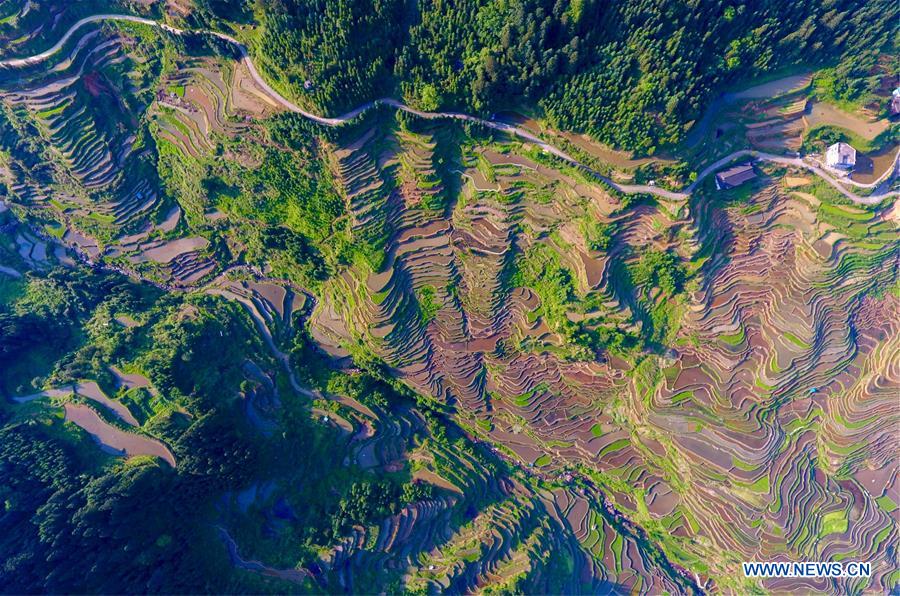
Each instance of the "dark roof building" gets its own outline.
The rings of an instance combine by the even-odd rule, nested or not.
[[[724,190],[736,187],[756,177],[755,172],[751,163],[747,162],[719,172],[715,176],[715,182],[718,190]]]

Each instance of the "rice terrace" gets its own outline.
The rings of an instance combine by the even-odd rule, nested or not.
[[[896,48],[900,5],[886,0],[686,0],[459,0],[0,0],[0,593],[462,594],[894,594],[900,589],[900,64]]]

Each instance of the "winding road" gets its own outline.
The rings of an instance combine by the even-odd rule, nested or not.
[[[592,176],[616,190],[626,194],[646,193],[670,200],[685,200],[704,179],[720,168],[738,158],[745,157],[805,169],[822,178],[848,199],[858,204],[871,205],[877,204],[889,197],[900,196],[900,191],[889,191],[890,179],[897,173],[900,150],[896,155],[889,173],[870,195],[862,196],[855,194],[817,164],[797,157],[789,157],[745,149],[730,154],[703,169],[694,181],[681,192],[668,190],[651,185],[630,185],[617,183],[527,130],[505,123],[456,112],[427,112],[415,109],[394,98],[381,98],[366,103],[340,116],[326,117],[305,110],[281,95],[264,80],[254,65],[244,44],[227,34],[209,30],[184,30],[150,19],[133,15],[115,14],[98,14],[83,18],[72,25],[55,45],[41,53],[29,57],[0,60],[0,68],[16,68],[32,66],[42,62],[59,52],[72,37],[77,30],[89,24],[104,21],[125,21],[159,28],[176,35],[211,35],[232,44],[238,48],[243,63],[256,83],[275,101],[286,109],[326,126],[340,126],[373,108],[382,105],[393,107],[425,119],[451,119],[471,122],[518,137],[535,145],[545,152],[563,160]]]
[[[701,182],[728,163],[743,157],[804,169],[819,176],[847,198],[859,204],[876,204],[888,197],[899,196],[900,192],[889,190],[889,179],[896,173],[900,152],[895,156],[891,171],[869,197],[856,195],[815,163],[796,157],[790,157],[749,150],[736,151],[711,164],[698,173],[697,179],[682,192],[672,191],[649,185],[626,185],[615,182],[529,131],[507,123],[488,120],[459,112],[427,112],[415,109],[393,98],[383,98],[368,102],[341,116],[327,117],[308,112],[281,95],[264,80],[253,63],[245,46],[236,39],[226,34],[207,30],[187,31],[149,19],[132,15],[110,14],[100,14],[86,17],[74,23],[53,47],[29,57],[0,60],[0,68],[20,68],[38,65],[58,53],[72,38],[76,31],[92,23],[107,21],[130,22],[159,28],[176,35],[202,34],[215,36],[237,47],[243,63],[254,80],[264,92],[287,110],[326,126],[341,126],[378,105],[389,106],[426,119],[451,119],[470,122],[518,137],[535,145],[545,152],[561,159],[587,173],[618,191],[627,194],[646,193],[670,200],[686,200]],[[294,375],[289,356],[279,349],[263,319],[248,300],[234,295],[228,297],[238,300],[248,309],[267,346],[286,370],[291,386],[298,392],[311,398],[318,398],[322,395],[302,386]],[[219,528],[233,563],[240,567],[291,581],[303,581],[309,577],[309,572],[303,569],[273,569],[257,561],[241,559],[236,543],[224,528]],[[604,498],[604,506],[624,527],[641,539],[645,532],[619,512]],[[687,572],[669,563],[674,574],[683,576],[687,583],[696,589],[699,582],[689,576]],[[497,453],[508,460],[507,454]],[[662,553],[663,560],[668,563],[666,556]]]

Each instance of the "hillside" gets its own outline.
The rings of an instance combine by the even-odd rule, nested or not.
[[[205,1],[61,3],[0,1],[0,588],[3,592],[348,593],[890,593],[897,588],[900,345],[898,127],[887,111],[898,68],[888,23],[898,15],[895,3],[691,3],[393,2]],[[871,577],[754,579],[743,576],[741,561],[870,561]],[[824,150],[838,140],[857,147],[860,167],[850,176],[827,166]],[[752,180],[719,191],[717,173],[751,161]],[[864,66],[848,70],[849,59],[865,50]]]
[[[891,42],[898,9],[895,2],[767,2],[765,6],[710,0],[679,2],[644,0],[613,3],[591,0],[569,3],[540,0],[438,2],[273,0],[254,3],[201,1],[183,19],[187,23],[230,27],[248,40],[263,69],[288,96],[329,115],[338,115],[372,98],[400,94],[409,103],[424,110],[455,109],[488,114],[505,109],[528,109],[544,114],[553,127],[586,132],[606,144],[647,153],[680,142],[690,124],[723,85],[798,64],[822,64],[844,56],[857,62],[861,53]]]

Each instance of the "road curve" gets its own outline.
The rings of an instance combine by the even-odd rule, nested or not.
[[[748,156],[755,159],[806,169],[822,178],[855,204],[876,205],[886,198],[900,195],[900,191],[888,191],[886,182],[882,184],[869,196],[856,195],[828,173],[816,165],[800,158],[781,156],[747,149],[734,152],[720,159],[701,171],[694,182],[687,186],[683,192],[672,191],[649,185],[630,185],[617,183],[527,130],[502,122],[493,121],[458,112],[427,112],[418,110],[392,98],[383,98],[368,102],[340,116],[326,117],[305,110],[281,95],[264,80],[253,63],[245,46],[235,38],[223,33],[209,30],[184,30],[147,18],[131,15],[109,13],[93,15],[81,19],[72,25],[55,45],[41,53],[29,57],[0,60],[0,68],[16,68],[39,64],[55,54],[69,41],[77,30],[89,24],[104,21],[125,21],[156,27],[177,35],[201,34],[214,36],[231,44],[238,48],[241,58],[255,82],[275,101],[286,109],[326,126],[337,126],[347,123],[363,113],[379,105],[386,105],[426,119],[452,119],[471,122],[518,137],[535,145],[545,152],[561,159],[589,174],[618,191],[627,194],[646,193],[670,200],[685,200],[702,181],[718,169],[736,159]],[[896,173],[900,150],[894,160],[892,174]]]

